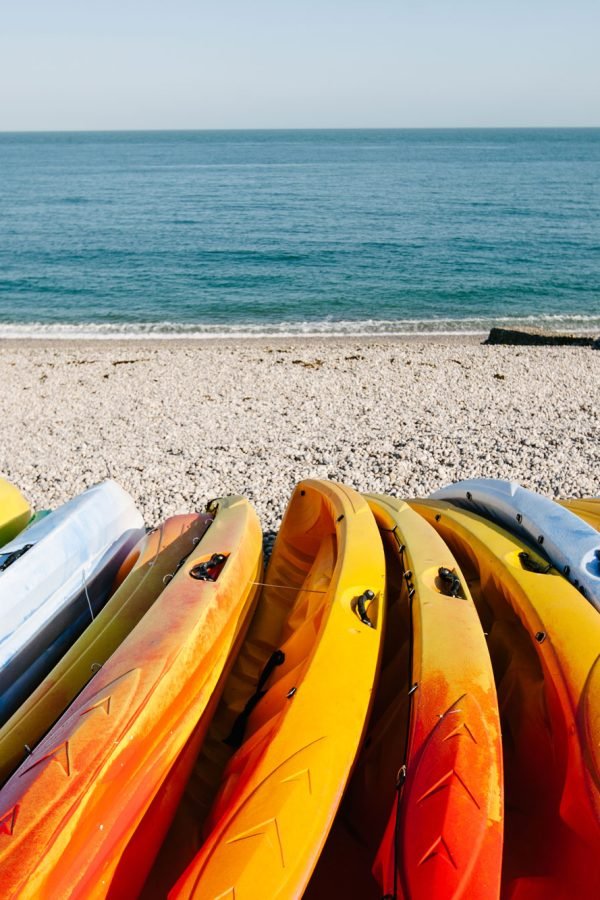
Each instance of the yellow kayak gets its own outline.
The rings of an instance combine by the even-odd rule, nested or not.
[[[379,533],[366,501],[354,491],[334,483],[310,480],[300,483],[294,491],[273,550],[258,610],[231,676],[207,742],[198,762],[178,820],[160,858],[156,881],[151,873],[149,894],[160,894],[181,863],[181,836],[192,859],[170,893],[171,897],[287,898],[301,896],[327,836],[359,748],[371,702],[383,634],[384,555]],[[194,808],[201,819],[207,794],[218,788],[218,795],[205,824],[206,841],[200,846],[188,846]],[[219,771],[217,744],[229,746],[231,756],[222,775]]]
[[[16,487],[9,482],[0,478],[0,547],[10,541],[20,533],[30,521],[32,514],[32,510],[27,500]],[[0,565],[3,563],[0,555]]]
[[[383,896],[455,898],[460,894],[473,900],[490,900],[499,896],[503,835],[502,768],[499,713],[490,658],[478,615],[455,559],[434,529],[403,501],[383,496],[366,496],[385,544],[387,567],[387,622],[381,673],[365,743],[332,830],[305,897],[309,900],[345,895],[377,900]]]
[[[571,511],[576,514],[594,528],[600,532],[600,499],[587,498],[583,499],[576,499],[559,501],[561,505],[567,508]]]
[[[466,577],[488,639],[501,711],[505,780],[505,833],[503,892],[506,897],[541,898],[570,897],[593,898],[600,896],[600,664],[600,617],[592,605],[536,551],[500,527],[442,501],[416,501],[412,504],[436,529],[449,546]]]
[[[176,569],[180,560],[191,552],[212,521],[212,517],[204,514],[175,516],[169,519],[142,539],[131,552],[122,565],[117,577],[120,586],[93,621],[43,681],[0,730],[0,783],[4,782],[21,763],[81,690],[106,661],[140,620],[161,592],[166,581]]]

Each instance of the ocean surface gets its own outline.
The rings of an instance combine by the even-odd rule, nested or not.
[[[191,336],[318,333],[327,334],[484,332],[494,323],[510,322],[573,330],[600,330],[600,129],[534,130],[403,130],[65,133],[0,134],[0,336]]]

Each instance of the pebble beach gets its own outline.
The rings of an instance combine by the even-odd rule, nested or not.
[[[330,478],[360,490],[391,493],[401,497],[424,496],[448,482],[479,476],[510,478],[552,497],[600,496],[600,353],[589,348],[484,346],[479,338],[413,338],[202,341],[2,341],[0,348],[2,430],[0,474],[18,485],[37,509],[57,506],[88,486],[111,476],[133,495],[149,526],[172,514],[202,509],[210,498],[240,492],[255,504],[267,538],[277,529],[294,484],[306,477]]]

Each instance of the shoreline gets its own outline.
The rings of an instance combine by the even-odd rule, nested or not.
[[[300,349],[306,344],[323,344],[330,347],[337,346],[344,347],[359,343],[363,346],[390,345],[464,345],[482,345],[487,337],[488,331],[480,334],[432,334],[425,333],[401,335],[385,334],[352,336],[322,335],[264,336],[204,337],[200,338],[163,336],[157,337],[110,337],[94,338],[56,337],[23,337],[0,338],[0,353],[14,349],[64,349],[74,351],[82,347],[105,348],[124,348],[161,350],[217,348],[238,349],[249,346],[270,348],[277,346]]]
[[[537,349],[547,353],[550,349],[574,350],[581,349],[599,353],[596,348],[565,344],[541,345],[514,342],[488,344],[489,331],[476,334],[462,333],[437,334],[429,333],[355,335],[289,335],[285,336],[269,335],[248,335],[231,337],[217,336],[196,337],[146,336],[84,337],[0,337],[0,354],[23,351],[63,351],[75,353],[84,347],[102,353],[131,351],[135,353],[148,352],[155,354],[165,351],[172,353],[179,350],[194,351],[261,349],[271,352],[283,348],[300,352],[304,349],[322,346],[332,350],[336,348],[343,350],[349,347],[372,349],[380,347],[413,348],[442,347],[480,347],[484,349],[504,349],[512,352]]]
[[[267,535],[275,532],[294,485],[308,476],[342,481],[361,491],[420,498],[447,483],[472,477],[503,477],[553,497],[600,496],[600,369],[596,350],[590,348],[483,345],[480,338],[403,338],[378,336],[366,339],[322,337],[227,340],[0,340],[3,434],[0,446],[0,474],[17,484],[38,509],[56,506],[98,481],[111,476],[133,495],[149,526],[172,514],[201,510],[212,497],[240,493],[254,503]]]

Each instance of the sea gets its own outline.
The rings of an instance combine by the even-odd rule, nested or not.
[[[600,129],[472,129],[464,130],[347,130],[0,133],[0,337],[51,337],[154,338],[279,335],[480,334],[495,324],[524,325],[571,331],[600,331]]]

